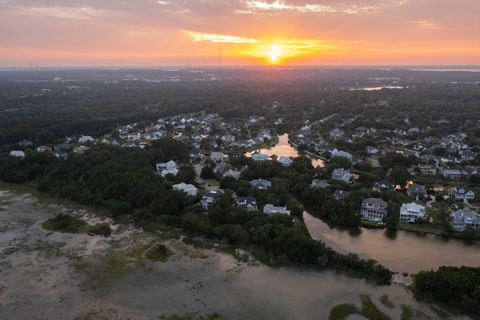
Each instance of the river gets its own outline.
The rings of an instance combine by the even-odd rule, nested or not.
[[[399,230],[392,234],[383,229],[371,229],[361,228],[359,233],[331,228],[324,222],[305,212],[304,220],[312,238],[322,241],[335,250],[342,253],[357,253],[360,257],[374,259],[394,271],[414,273],[423,270],[436,269],[441,266],[480,266],[480,242],[467,242],[459,239],[447,238],[431,234],[423,234]]]
[[[255,152],[259,152],[267,155],[271,157],[271,156],[275,155],[278,157],[285,156],[294,158],[299,156],[300,154],[289,142],[289,134],[283,134],[278,136],[278,143],[274,146],[269,148],[265,148],[246,153],[245,156],[251,157]],[[323,160],[319,159],[310,158],[314,167],[324,167],[325,164]]]

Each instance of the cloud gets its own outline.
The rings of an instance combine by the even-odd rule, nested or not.
[[[269,13],[276,13],[284,11],[290,11],[302,13],[342,13],[353,14],[367,12],[377,11],[384,7],[391,6],[403,6],[408,0],[398,0],[370,1],[366,0],[362,1],[333,1],[325,0],[320,3],[299,3],[291,1],[277,0],[244,0],[243,3],[245,7],[236,11],[237,13],[246,14],[254,14],[260,12]]]
[[[203,41],[215,43],[220,43],[243,44],[258,44],[259,40],[247,38],[235,36],[211,34],[188,31],[183,31],[188,35],[195,41],[199,42]]]
[[[83,7],[22,7],[15,10],[15,13],[19,14],[35,16],[51,17],[55,18],[71,20],[93,20],[105,17],[105,16],[109,15],[109,11],[94,8],[92,7],[87,6]]]

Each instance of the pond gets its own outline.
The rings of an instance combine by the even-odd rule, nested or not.
[[[245,154],[247,157],[251,157],[251,155],[257,152],[265,154],[271,157],[271,156],[275,155],[278,157],[285,156],[294,158],[300,156],[300,154],[297,149],[292,146],[289,141],[289,134],[283,134],[278,136],[278,142],[275,146],[268,148],[264,148],[250,152],[248,152]],[[324,167],[325,165],[324,161],[320,159],[314,159],[309,157],[312,161],[312,165],[315,167]]]

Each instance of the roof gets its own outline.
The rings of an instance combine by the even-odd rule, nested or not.
[[[378,198],[366,198],[368,199],[364,199],[362,205],[368,204],[380,207],[387,207],[387,203],[383,200]]]

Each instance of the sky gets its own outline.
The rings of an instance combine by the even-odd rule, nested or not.
[[[182,65],[197,66],[240,65],[480,65],[480,0],[92,0],[0,0],[0,67],[55,66],[146,66]]]

